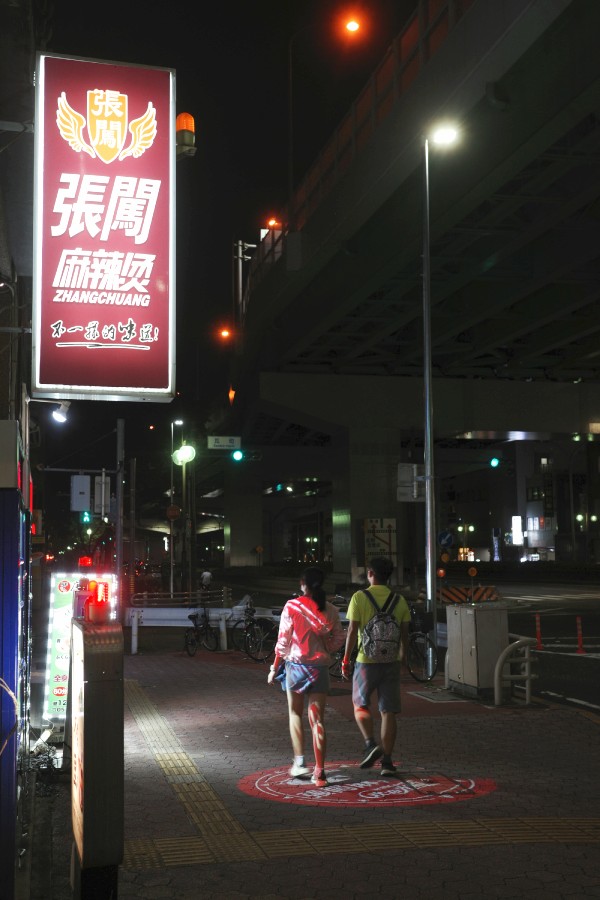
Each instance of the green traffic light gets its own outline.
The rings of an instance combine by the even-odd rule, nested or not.
[[[89,524],[91,520],[91,516],[90,512],[86,511],[85,510],[82,514],[81,520],[83,524]]]
[[[490,460],[490,465],[493,469],[494,468],[498,467],[500,463],[500,459],[497,457],[492,457]]]
[[[242,461],[244,457],[244,454],[242,450],[238,449],[237,449],[233,451],[231,455],[233,460],[237,462]]]

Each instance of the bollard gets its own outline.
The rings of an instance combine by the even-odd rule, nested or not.
[[[138,651],[138,636],[139,622],[141,615],[141,610],[131,610],[131,625],[132,629],[131,634],[131,655],[136,655]]]
[[[225,615],[221,613],[219,620],[219,649],[223,651],[227,650],[227,640],[226,619]]]
[[[536,631],[536,650],[544,650],[542,643],[541,636],[541,617],[539,613],[535,613]]]
[[[582,627],[581,620],[581,616],[576,616],[577,636],[578,643],[577,654],[585,654],[586,652],[583,646]]]

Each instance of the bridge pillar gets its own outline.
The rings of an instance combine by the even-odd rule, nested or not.
[[[232,464],[225,467],[224,476],[225,489],[224,494],[224,563],[226,567],[245,566],[258,566],[262,559],[262,553],[256,549],[261,546],[263,538],[262,509],[262,483],[260,475],[260,465],[250,461],[246,463]]]
[[[338,438],[335,442],[332,491],[333,561],[335,574],[340,578],[349,576],[354,583],[364,580],[365,568],[369,558],[376,555],[389,556],[394,561],[395,569],[392,580],[395,585],[407,584],[416,573],[418,520],[422,520],[421,504],[398,503],[397,498],[397,466],[401,456],[401,430],[389,427],[375,428],[368,424],[361,428],[349,428],[347,438]]]

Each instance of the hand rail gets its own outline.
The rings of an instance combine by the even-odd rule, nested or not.
[[[531,680],[539,677],[530,670],[533,662],[537,663],[537,659],[531,657],[531,647],[536,645],[536,639],[517,635],[509,634],[509,639],[514,639],[502,652],[497,660],[494,672],[494,702],[496,707],[502,705],[502,686],[503,682],[525,681],[525,687],[526,695],[525,700],[527,706],[531,704]],[[512,673],[502,674],[507,661],[509,665],[520,663],[522,667],[521,673]]]

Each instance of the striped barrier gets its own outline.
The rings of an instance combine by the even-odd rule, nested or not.
[[[499,596],[495,587],[491,586],[479,586],[470,587],[462,586],[447,586],[440,589],[439,593],[439,597],[443,603],[450,604],[474,603],[499,600]]]

